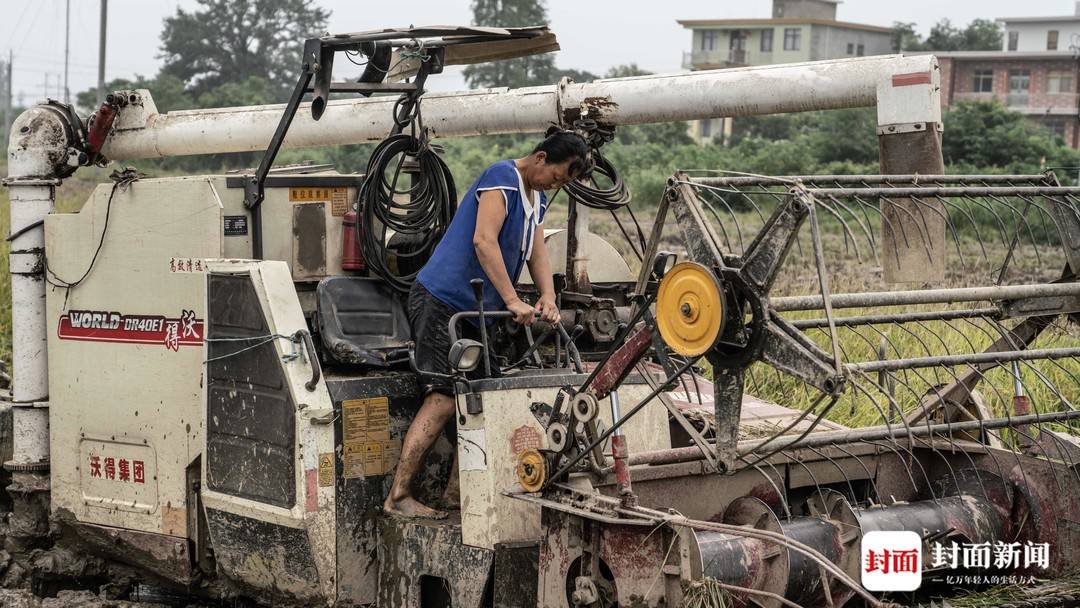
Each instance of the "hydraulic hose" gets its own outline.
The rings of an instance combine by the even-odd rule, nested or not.
[[[364,258],[372,271],[399,292],[408,293],[419,270],[428,259],[447,228],[456,210],[457,195],[453,177],[448,167],[426,140],[403,133],[392,135],[380,143],[371,155],[358,200],[361,221],[357,222],[358,240],[362,245]],[[392,257],[387,238],[390,234],[398,237],[397,249]],[[403,170],[404,164],[414,159],[418,168],[415,172]],[[407,180],[405,186],[399,182]]]
[[[593,167],[591,174],[602,176],[611,182],[611,187],[605,188],[592,186],[590,180],[573,180],[565,186],[566,191],[584,205],[594,209],[614,211],[627,205],[632,199],[630,191],[626,184],[615,168],[602,154],[599,149],[593,149],[592,154]]]

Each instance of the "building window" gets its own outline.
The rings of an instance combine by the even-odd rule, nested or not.
[[[849,55],[853,55],[855,51],[855,47],[854,43],[848,43],[847,46],[847,54]]]
[[[1029,105],[1030,79],[1030,70],[1010,70],[1008,74],[1008,93],[1006,101],[1006,105],[1010,107],[1025,107]]]
[[[700,121],[699,122],[699,134],[701,138],[706,139],[711,137],[711,119],[705,119]]]
[[[773,29],[761,30],[760,50],[763,52],[772,52],[773,48]]]
[[[701,51],[711,51],[716,49],[719,36],[719,32],[715,30],[703,30],[701,36]]]
[[[1059,32],[1056,30],[1050,30],[1047,34],[1047,49],[1052,51],[1058,49],[1058,38]]]
[[[1049,72],[1046,81],[1046,91],[1049,94],[1064,93],[1073,93],[1073,88],[1072,75],[1067,72]]]
[[[1016,51],[1018,47],[1019,32],[1015,31],[1009,31],[1008,34],[1008,51]]]
[[[974,75],[972,91],[976,93],[992,93],[993,89],[993,69],[978,69],[974,71]]]
[[[859,56],[864,56],[865,52],[865,49],[863,44],[858,44],[856,50],[856,55]]]
[[[800,50],[801,32],[801,28],[785,28],[784,33],[784,51],[795,51]]]
[[[1019,94],[1028,95],[1030,87],[1030,70],[1010,70],[1008,77],[1008,92],[1011,94]]]

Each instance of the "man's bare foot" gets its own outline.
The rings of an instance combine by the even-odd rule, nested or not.
[[[419,518],[438,520],[444,519],[448,516],[446,512],[433,509],[424,505],[410,496],[406,496],[396,500],[392,500],[389,498],[384,502],[383,509],[385,513],[396,516],[410,519]]]

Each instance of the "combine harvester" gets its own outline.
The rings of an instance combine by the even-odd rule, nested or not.
[[[331,36],[306,41],[300,78],[288,105],[158,113],[148,91],[115,91],[89,120],[53,100],[26,111],[14,124],[8,150],[14,348],[6,548],[26,579],[42,589],[132,580],[207,598],[248,598],[271,605],[624,607],[702,605],[701,594],[729,593],[738,606],[908,605],[965,591],[941,582],[950,574],[1064,575],[1080,557],[1080,445],[1070,426],[1078,417],[1076,314],[1080,309],[1080,189],[1060,186],[1053,176],[943,176],[938,66],[933,56],[893,56],[627,78],[519,89],[422,94],[425,80],[447,66],[557,50],[553,34],[539,29],[417,28]],[[451,356],[458,393],[456,440],[463,507],[445,522],[401,521],[380,514],[401,442],[421,395],[401,295],[453,213],[457,194],[430,138],[544,131],[551,123],[580,130],[595,148],[596,180],[571,185],[568,226],[545,235],[552,258],[567,262],[557,281],[563,326],[520,331],[498,319],[483,343],[461,339]],[[640,273],[588,227],[590,212],[625,213],[629,194],[599,148],[620,125],[877,105],[882,175],[762,177],[709,172],[676,173],[658,206],[651,234],[628,238]],[[151,158],[264,150],[255,172],[148,179],[126,170],[97,188],[78,214],[54,214],[54,189],[81,166]],[[912,531],[924,559],[906,572],[924,581],[917,591],[871,592],[862,587],[861,542],[875,531]],[[340,174],[327,167],[272,168],[278,149],[383,141],[365,174]],[[421,498],[440,493],[454,452],[441,441],[421,482]],[[966,571],[948,552],[1004,546],[1016,559]],[[484,349],[495,349],[507,368],[499,379],[466,380]],[[333,65],[343,54],[369,62],[359,82],[333,81]],[[869,426],[849,429],[825,418],[844,409],[860,413]],[[684,257],[663,251],[677,227]],[[866,262],[853,279],[840,271],[850,261]],[[885,283],[906,282],[919,289],[882,291]]]

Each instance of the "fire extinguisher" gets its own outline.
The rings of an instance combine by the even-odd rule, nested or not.
[[[341,264],[343,270],[362,271],[366,269],[366,266],[362,254],[358,237],[357,224],[358,213],[353,209],[349,209],[343,217],[342,224],[343,225],[342,252]]]

